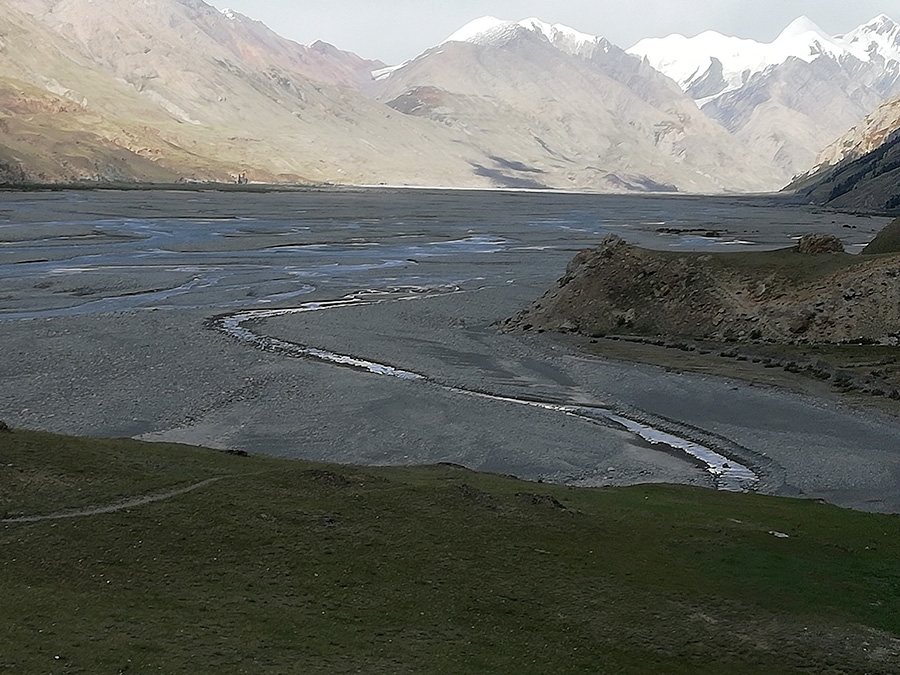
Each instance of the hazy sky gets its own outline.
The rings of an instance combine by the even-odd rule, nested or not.
[[[767,42],[773,40],[793,19],[805,14],[830,34],[844,33],[883,12],[900,22],[900,0],[660,0],[462,0],[440,1],[418,0],[206,0],[220,8],[228,7],[265,23],[281,35],[305,44],[320,39],[365,57],[395,64],[413,57],[440,42],[472,19],[486,15],[512,20],[535,16],[551,23],[562,23],[587,33],[606,37],[622,48],[628,48],[643,37],[660,37],[675,32],[691,36],[708,29]]]

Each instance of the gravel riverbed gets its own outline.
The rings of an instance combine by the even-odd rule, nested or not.
[[[650,482],[676,482],[713,487],[716,479],[697,462],[665,446],[652,445],[617,425],[597,423],[552,410],[469,395],[453,389],[608,409],[715,448],[758,471],[760,492],[821,499],[864,510],[900,512],[900,422],[885,413],[848,407],[834,396],[811,396],[718,376],[668,372],[663,368],[589,357],[550,336],[501,333],[494,324],[527,305],[553,283],[573,255],[612,231],[638,244],[672,248],[720,250],[785,246],[808,230],[842,235],[851,250],[869,240],[886,221],[793,207],[766,200],[369,190],[254,194],[129,192],[2,193],[0,218],[0,418],[12,425],[76,434],[168,440],[262,453],[361,464],[457,462],[470,468],[577,485],[617,485]],[[405,380],[255,349],[209,326],[211,318],[239,310],[285,307],[393,288],[434,290],[411,299],[271,317],[251,324],[258,334],[393,366],[424,375],[424,380]],[[696,236],[698,226],[717,236]]]

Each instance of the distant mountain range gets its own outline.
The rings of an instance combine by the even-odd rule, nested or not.
[[[769,44],[706,32],[690,39],[679,35],[641,41],[629,50],[676,81],[697,103],[702,110],[750,146],[755,148],[787,175],[808,171],[821,150],[888,98],[900,93],[900,26],[883,14],[843,36],[830,37],[805,16],[795,21]]]
[[[627,51],[647,59],[654,67],[671,77],[696,100],[705,103],[746,86],[749,80],[794,58],[809,64],[823,56],[840,63],[853,60],[866,65],[864,69],[875,75],[861,84],[873,87],[885,96],[896,84],[898,73],[897,64],[900,60],[900,27],[884,14],[842,36],[830,37],[805,16],[794,21],[771,43],[760,43],[753,40],[725,36],[714,31],[708,31],[690,39],[680,35],[642,40]]]
[[[238,181],[544,188],[604,191],[659,191],[706,192],[775,190],[816,164],[823,149],[900,90],[900,28],[884,15],[842,37],[830,37],[803,18],[769,45],[713,34],[642,41],[626,52],[605,39],[534,19],[512,22],[487,17],[474,22],[412,60],[397,67],[369,61],[321,42],[306,47],[281,37],[262,24],[232,11],[219,11],[200,0],[138,0],[122,4],[104,0],[4,0],[0,14],[0,184],[73,181]]]

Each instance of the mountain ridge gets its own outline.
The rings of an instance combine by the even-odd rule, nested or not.
[[[219,10],[200,0],[136,0],[114,12],[97,0],[8,0],[0,9],[0,31],[9,45],[0,64],[0,180],[7,183],[84,180],[195,180],[539,188],[615,191],[747,192],[779,189],[801,168],[807,171],[825,144],[816,115],[830,119],[829,143],[883,100],[876,90],[892,87],[894,75],[883,67],[878,80],[862,67],[853,74],[828,60],[794,60],[700,111],[696,104],[697,86],[714,93],[726,70],[724,63],[688,93],[649,64],[602,38],[532,17],[516,22],[487,17],[463,27],[441,43],[398,67],[366,60],[321,41],[305,46],[284,38],[261,23],[231,10]],[[885,15],[844,37],[873,62],[897,40],[892,23]],[[785,36],[816,33],[805,20],[785,30]]]
[[[669,79],[606,40],[533,19],[511,22],[488,17],[471,23],[437,46],[379,78],[376,97],[406,112],[462,129],[479,140],[488,156],[500,156],[544,174],[565,170],[566,182],[552,186],[611,190],[653,184],[655,189],[677,189],[693,192],[773,189],[781,181],[745,147],[700,112],[689,98]],[[415,100],[410,108],[410,93],[427,91],[429,101]],[[502,139],[519,139],[512,146]]]
[[[28,26],[34,45],[52,43],[67,56],[53,61],[39,50],[8,50],[0,76],[13,71],[17,79],[32,86],[56,89],[79,103],[85,115],[100,116],[120,130],[107,134],[133,154],[146,145],[154,161],[172,175],[189,180],[232,181],[243,174],[252,181],[314,183],[326,182],[365,183],[373,179],[400,184],[417,181],[478,186],[486,183],[471,173],[471,163],[481,156],[462,147],[454,147],[455,135],[415,119],[394,115],[355,89],[308,78],[302,70],[310,50],[276,35],[258,22],[236,21],[200,0],[140,0],[112,15],[102,4],[81,0],[8,0],[2,12]],[[94,179],[96,171],[73,175],[59,171],[56,180]],[[443,154],[439,167],[430,158]]]
[[[785,189],[805,201],[840,208],[896,214],[900,212],[900,96],[884,103],[862,122],[823,152],[822,159],[815,169],[800,177]]]

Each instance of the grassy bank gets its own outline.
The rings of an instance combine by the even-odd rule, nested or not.
[[[0,435],[0,516],[6,520],[114,504],[144,495],[162,495],[219,476],[221,480],[167,499],[104,514],[0,525],[0,672],[71,673],[136,672],[297,673],[390,672],[677,673],[896,672],[900,646],[900,518],[851,512],[816,503],[661,486],[610,490],[577,490],[473,473],[459,467],[387,468],[329,467],[294,461],[228,455],[200,449],[122,441],[94,441],[18,431]]]

